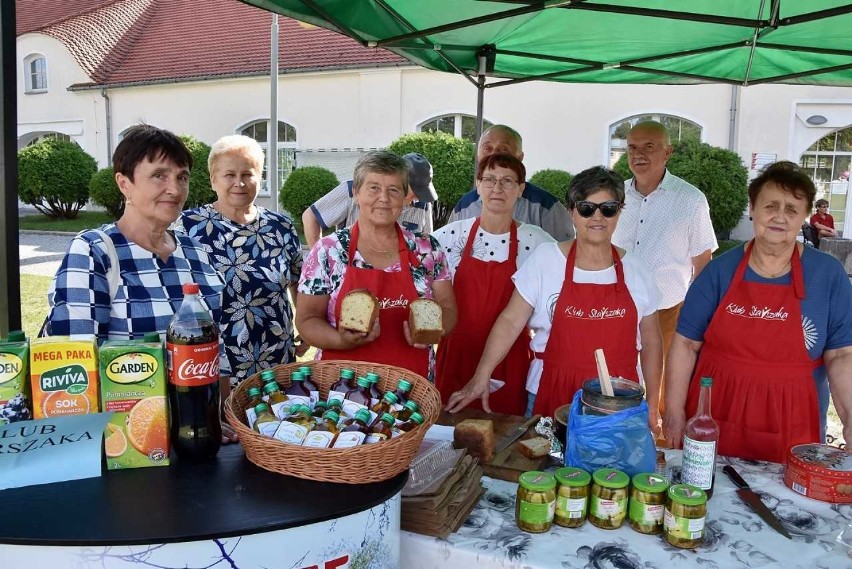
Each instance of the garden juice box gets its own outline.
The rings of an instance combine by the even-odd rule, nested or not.
[[[23,333],[18,331],[11,333],[9,338],[0,339],[0,425],[33,418],[30,403],[29,358],[29,344]]]
[[[72,340],[68,337],[57,336],[32,339],[30,347],[30,372],[34,415],[36,419],[77,414],[97,413],[99,409],[98,400],[98,374],[96,344],[94,338],[86,340]]]
[[[169,465],[169,441],[167,387],[163,347],[160,342],[147,342],[140,340],[104,341],[99,351],[102,410],[115,412],[106,427],[104,445],[107,466],[109,470]]]

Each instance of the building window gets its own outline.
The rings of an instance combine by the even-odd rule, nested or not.
[[[852,162],[852,127],[848,127],[827,135],[817,141],[803,153],[800,159],[800,165],[811,178],[817,189],[816,199],[827,199],[829,203],[829,210],[835,221],[835,228],[842,232],[844,223],[847,195],[850,188],[850,173]]]
[[[686,119],[672,115],[658,114],[644,114],[630,117],[610,125],[610,167],[614,166],[621,156],[626,152],[627,144],[627,135],[632,127],[642,121],[658,121],[666,127],[673,143],[688,140],[701,141],[702,127],[695,123]]]
[[[444,132],[453,136],[476,143],[476,116],[461,114],[450,114],[431,119],[421,124],[417,129],[421,132]],[[493,123],[483,119],[483,131],[493,126]]]
[[[45,140],[51,139],[55,139],[69,142],[73,142],[70,136],[62,133],[52,132],[42,134],[38,135],[28,142],[25,146],[29,147],[34,145]]]
[[[295,156],[297,145],[297,130],[291,125],[279,120],[278,125],[278,186],[279,190],[289,174],[295,167]],[[258,141],[265,152],[268,152],[268,136],[269,120],[261,120],[249,124],[238,130],[239,134],[245,135]],[[263,171],[260,192],[265,195],[269,195],[269,190],[267,186],[267,163],[265,161]]]
[[[47,89],[47,79],[46,58],[38,54],[33,54],[24,58],[24,78],[25,92],[32,93],[45,92]]]

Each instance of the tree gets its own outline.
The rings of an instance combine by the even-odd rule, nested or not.
[[[698,188],[704,193],[708,201],[712,223],[717,235],[726,235],[737,225],[748,202],[747,186],[748,180],[748,172],[739,155],[732,151],[692,140],[687,140],[675,144],[673,154],[666,166],[672,174],[682,178]],[[625,153],[613,168],[626,179],[632,177]]]
[[[435,204],[433,227],[438,228],[444,225],[449,217],[453,208],[462,195],[473,187],[474,169],[474,143],[440,132],[433,133],[415,133],[403,135],[388,146],[389,150],[401,156],[413,152],[418,152],[424,155],[433,166],[433,184],[438,194],[438,200]]]
[[[295,218],[301,218],[302,212],[340,183],[333,172],[318,166],[306,166],[298,168],[289,174],[282,187],[279,196],[280,204]]]
[[[565,203],[567,190],[570,183],[574,176],[567,171],[556,169],[546,169],[536,172],[528,181],[546,190],[557,198],[560,202]]]
[[[193,166],[191,170],[189,184],[189,193],[184,209],[190,209],[214,202],[217,197],[210,184],[210,174],[208,168],[208,158],[211,150],[210,146],[188,135],[179,136],[189,150],[193,158]]]
[[[74,219],[89,199],[89,181],[97,169],[96,161],[75,143],[54,138],[49,138],[19,151],[18,156],[19,181],[18,186],[18,193],[21,200],[51,218],[66,219]]]
[[[89,185],[89,195],[91,200],[95,203],[104,207],[110,215],[116,219],[120,218],[124,210],[124,200],[120,190],[115,181],[115,174],[112,167],[108,167],[97,171],[91,178]]]

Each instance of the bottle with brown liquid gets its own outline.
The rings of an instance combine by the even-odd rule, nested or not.
[[[408,400],[412,389],[412,383],[405,379],[400,378],[396,389],[394,393],[397,397],[397,402],[394,409],[396,415],[398,415]]]
[[[282,420],[288,413],[292,403],[287,396],[282,393],[276,382],[269,382],[264,387],[264,392],[267,398],[266,402],[267,402],[273,415]]]
[[[305,377],[303,373],[299,371],[294,371],[291,375],[291,383],[284,392],[292,402],[291,404],[299,404],[307,406],[310,411],[313,407],[313,403],[310,390],[308,388],[305,384]]]
[[[287,443],[297,445],[301,445],[308,434],[314,426],[314,422],[312,417],[310,408],[304,405],[298,404],[293,404],[290,408],[290,412],[281,423],[275,433],[275,438]]]
[[[371,429],[365,441],[365,444],[371,444],[381,442],[392,437],[392,428],[395,423],[394,417],[388,413],[384,413],[381,418]]]
[[[302,446],[318,448],[329,448],[332,444],[338,432],[337,424],[339,417],[335,411],[327,411],[322,418],[308,434],[305,439]]]
[[[315,419],[321,419],[324,415],[327,410],[328,412],[328,406],[327,402],[323,401],[317,401],[313,408],[312,415]]]
[[[371,411],[378,417],[380,417],[385,413],[391,414],[395,419],[395,413],[392,411],[397,401],[396,395],[392,392],[386,392],[382,400],[371,407]],[[374,422],[379,420],[378,418]]]
[[[360,409],[354,418],[346,420],[332,444],[332,448],[345,448],[357,446],[363,443],[369,431],[367,424],[370,418],[369,412],[365,409]]]
[[[327,403],[327,409],[336,411],[341,417],[345,417],[342,410],[342,399],[333,398],[335,399],[330,399]]]
[[[382,399],[382,394],[378,386],[380,380],[380,376],[373,372],[368,372],[366,376],[370,383],[370,388],[372,403],[371,401],[371,406],[375,404]]]
[[[268,437],[273,437],[281,422],[271,413],[267,404],[263,402],[261,402],[255,406],[256,420],[252,428],[261,435]]]
[[[342,404],[344,413],[348,418],[353,418],[359,409],[365,409],[369,411],[371,403],[370,381],[363,377],[357,379],[358,389],[354,390],[348,392]],[[374,417],[374,413],[371,413],[371,422]]]
[[[312,369],[308,366],[302,366],[298,369],[304,375],[305,381],[304,385],[310,393],[312,407],[319,401],[320,393],[318,385],[312,380]]]
[[[403,406],[402,410],[397,414],[397,422],[405,422],[409,420],[412,414],[419,411],[419,407],[417,403],[413,400],[409,399]]]
[[[357,385],[354,371],[350,369],[345,368],[340,371],[338,380],[329,388],[328,400],[329,402],[334,399],[343,400],[347,392],[351,390],[357,389]]]
[[[409,421],[399,424],[395,428],[395,437],[403,433],[408,432],[412,430],[418,426],[423,424],[424,420],[423,416],[418,412],[414,412],[411,416]]]
[[[261,388],[262,393],[264,388],[268,384],[273,384],[278,386],[277,382],[275,378],[275,373],[273,369],[268,369],[261,372],[260,378],[262,387]],[[268,398],[264,393],[261,398],[266,402]]]

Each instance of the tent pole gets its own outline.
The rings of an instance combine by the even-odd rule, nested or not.
[[[736,152],[738,144],[737,138],[739,111],[739,103],[740,85],[732,85],[731,92],[730,108],[729,110],[730,114],[729,133],[728,149],[732,151]]]
[[[477,96],[476,136],[475,144],[477,148],[483,131],[484,109],[484,94],[486,78],[486,73],[487,59],[485,55],[480,54],[478,58]],[[474,152],[474,166],[476,169],[476,152]]]
[[[270,117],[268,129],[268,149],[267,185],[272,201],[272,210],[278,212],[278,190],[278,125],[278,82],[279,64],[278,60],[279,50],[279,33],[278,14],[274,13],[272,18],[271,31],[270,60]]]
[[[15,2],[1,2],[0,7],[0,61],[2,61],[2,76],[0,76],[0,88],[3,96],[0,102],[0,130],[2,138],[0,145],[0,219],[5,225],[0,234],[0,267],[4,272],[4,278],[0,279],[0,336],[8,336],[9,330],[21,329],[20,273],[18,228],[17,181],[17,82],[16,53],[16,27]]]

